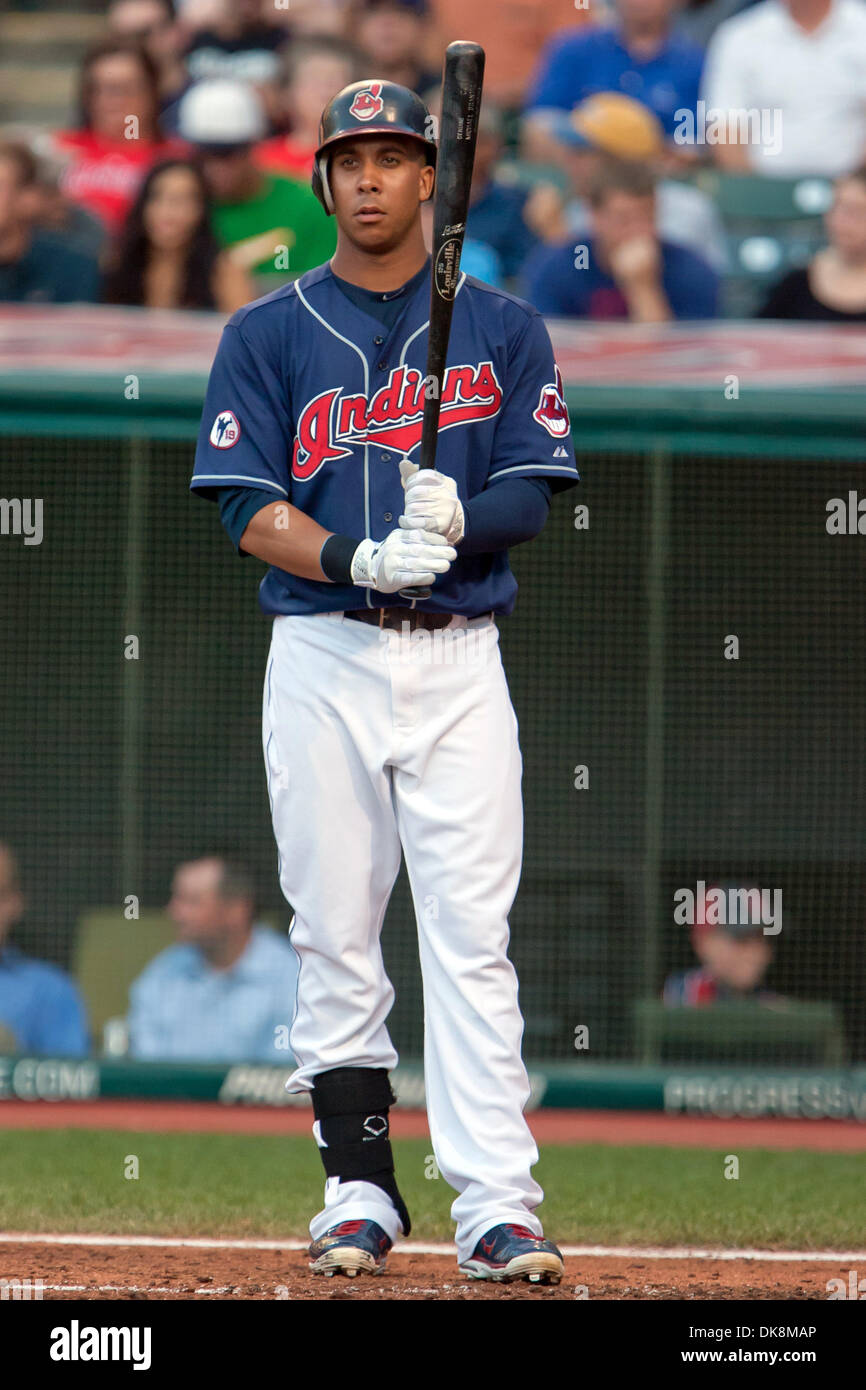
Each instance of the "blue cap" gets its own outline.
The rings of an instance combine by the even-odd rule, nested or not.
[[[550,128],[552,134],[560,143],[573,148],[594,148],[593,143],[580,133],[573,123],[571,113],[563,111],[557,111],[553,116]]]

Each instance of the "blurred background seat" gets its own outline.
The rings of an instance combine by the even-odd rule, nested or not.
[[[77,980],[87,1005],[94,1041],[99,1045],[104,1039],[106,1024],[123,1019],[127,1013],[129,988],[133,981],[152,958],[176,940],[176,930],[166,913],[160,910],[143,910],[138,920],[129,920],[115,907],[92,908],[79,918],[72,960],[72,972]],[[109,1037],[118,1037],[119,1029],[109,1030]]]
[[[715,202],[723,217],[729,221],[746,220],[753,222],[790,222],[820,218],[832,202],[832,184],[829,179],[818,177],[792,178],[765,178],[752,174],[733,174],[705,168],[698,177],[697,183]]]
[[[753,1064],[758,1056],[762,1065],[805,1065],[840,1066],[846,1061],[846,1042],[839,1011],[832,1003],[785,1000],[779,1010],[752,1002],[720,1002],[703,1008],[669,1007],[652,997],[635,1001],[633,1012],[638,1058],[645,1063]]]
[[[724,317],[747,318],[753,316],[762,303],[769,288],[789,270],[806,265],[825,240],[823,217],[832,200],[832,183],[824,178],[773,179],[703,170],[696,180],[697,185],[713,199],[722,218],[728,241],[730,269],[723,282],[722,301]]]

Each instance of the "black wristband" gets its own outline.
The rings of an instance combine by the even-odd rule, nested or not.
[[[352,584],[351,568],[352,560],[360,542],[348,536],[332,534],[325,541],[320,552],[319,563],[327,578],[335,583]]]

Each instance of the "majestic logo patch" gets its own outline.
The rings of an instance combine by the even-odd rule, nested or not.
[[[376,82],[361,90],[356,94],[350,109],[350,114],[360,121],[368,121],[381,112],[384,104],[381,95],[381,83]]]
[[[241,435],[241,430],[237,418],[231,410],[220,411],[215,419],[210,434],[210,442],[215,448],[226,449],[233,447],[238,441]]]
[[[553,438],[561,438],[568,434],[570,427],[569,417],[564,398],[562,377],[558,365],[555,371],[555,382],[547,384],[541,389],[538,406],[533,413],[533,419],[543,426]]]
[[[378,390],[370,403],[362,394],[342,395],[340,386],[328,389],[309,401],[299,414],[293,451],[292,474],[298,480],[310,479],[326,462],[349,456],[357,446],[376,445],[409,456],[421,443],[424,396],[424,377],[419,369],[402,366],[391,370],[387,384]],[[445,371],[441,397],[440,430],[480,421],[499,412],[503,392],[490,360],[477,365],[454,365]]]

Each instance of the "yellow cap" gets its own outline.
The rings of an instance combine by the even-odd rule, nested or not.
[[[602,92],[589,97],[573,109],[568,119],[573,130],[583,143],[620,159],[638,161],[657,157],[664,149],[664,130],[658,118],[643,104],[625,95],[613,92]]]

